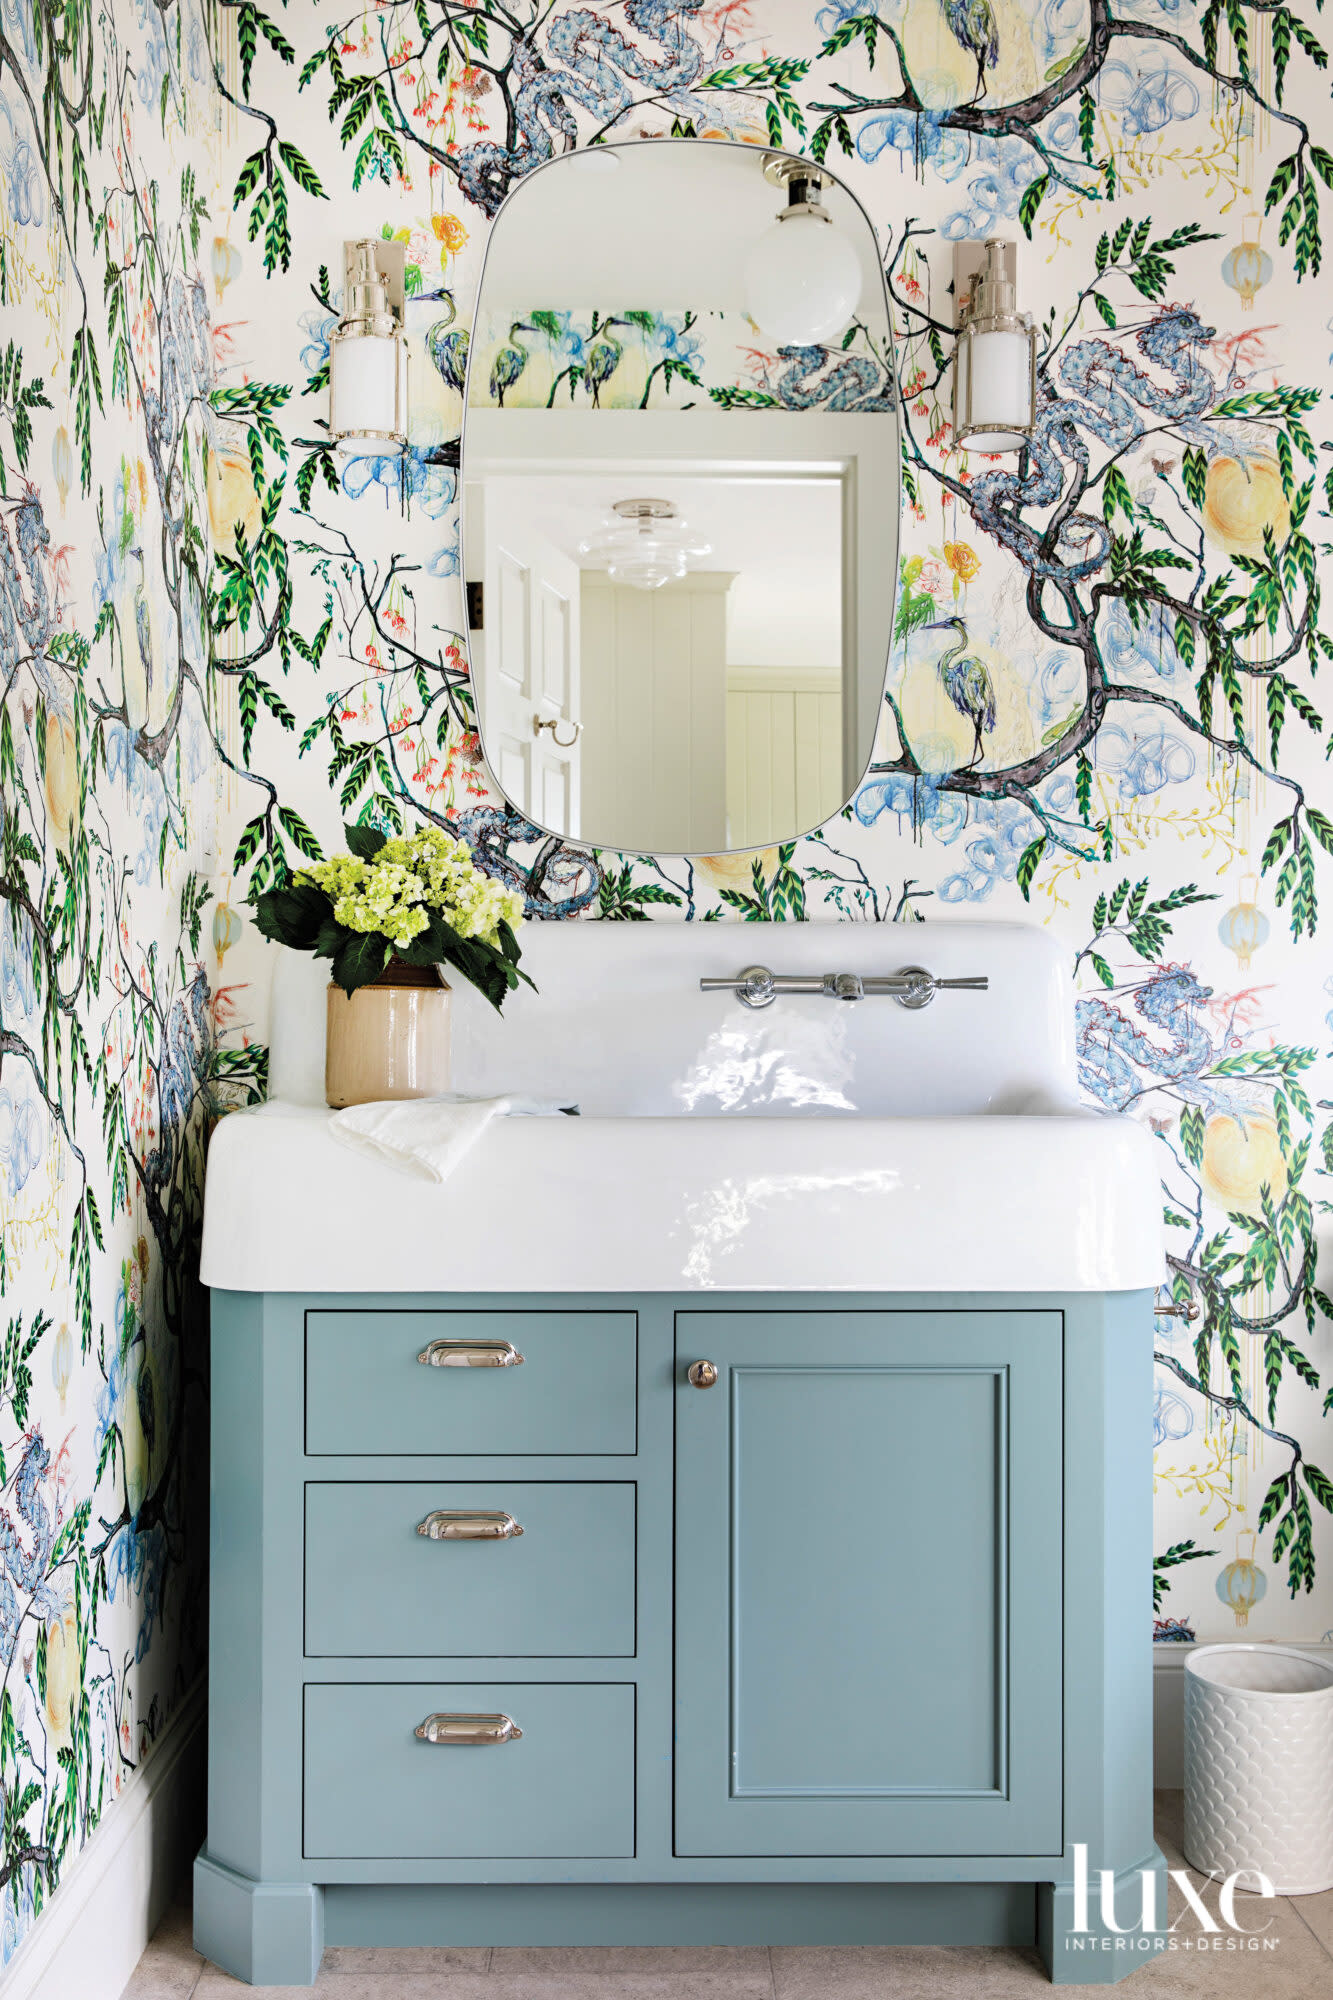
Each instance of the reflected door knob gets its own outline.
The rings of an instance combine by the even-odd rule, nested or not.
[[[706,1360],[700,1360],[691,1365],[687,1372],[687,1378],[691,1385],[701,1390],[714,1386],[718,1379],[718,1370],[714,1364]]]

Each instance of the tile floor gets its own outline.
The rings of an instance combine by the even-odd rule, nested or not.
[[[496,1948],[328,1950],[314,1994],[321,2000],[1020,2000],[1052,1991],[1034,1955],[1008,1949],[723,1947],[662,1950]],[[1333,2000],[1333,1893],[1266,1904],[1256,1897],[1236,1897],[1237,1916],[1273,1943],[1272,1949],[1204,1951],[1197,1948],[1205,1934],[1173,1884],[1171,1908],[1176,1949],[1138,1968],[1113,1990],[1127,2000]],[[188,1906],[173,1909],[149,1945],[122,2000],[239,2000],[251,1993],[273,2000],[309,2000],[312,1988],[245,1988],[192,1951]],[[1158,1794],[1158,1839],[1171,1868],[1182,1869],[1180,1793]],[[1216,1917],[1218,1888],[1191,1871],[1193,1884]],[[1225,1945],[1232,1935],[1223,1927],[1214,1941]]]

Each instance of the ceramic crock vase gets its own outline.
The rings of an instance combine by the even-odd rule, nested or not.
[[[327,996],[326,1101],[338,1109],[362,1103],[432,1096],[448,1089],[450,1077],[450,991],[435,968],[410,965],[394,957],[376,980],[347,995],[331,981]]]

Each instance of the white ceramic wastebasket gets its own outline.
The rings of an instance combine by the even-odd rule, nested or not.
[[[1260,1873],[1279,1894],[1314,1894],[1333,1888],[1333,1664],[1290,1648],[1261,1644],[1227,1644],[1197,1648],[1185,1662],[1185,1718],[1184,1853],[1191,1866],[1216,1879],[1238,1874],[1240,1888],[1259,1887],[1247,1878]]]

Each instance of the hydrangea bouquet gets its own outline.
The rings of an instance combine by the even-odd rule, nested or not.
[[[332,978],[348,995],[379,978],[393,957],[417,967],[448,965],[479,989],[499,1012],[507,993],[528,977],[518,969],[520,952],[515,933],[523,915],[523,897],[478,870],[463,842],[429,825],[407,837],[391,838],[368,826],[347,825],[348,852],[298,871],[287,886],[267,891],[257,899],[257,922],[261,933],[292,948],[332,959]]]

